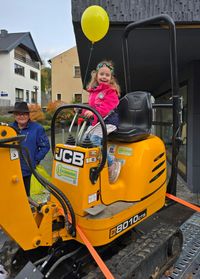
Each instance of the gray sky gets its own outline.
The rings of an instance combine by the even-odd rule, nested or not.
[[[32,36],[37,49],[42,59],[47,60],[68,49],[75,46],[75,41],[72,23],[71,8],[71,0],[0,0],[0,29],[6,29],[9,33],[20,32],[30,32]]]

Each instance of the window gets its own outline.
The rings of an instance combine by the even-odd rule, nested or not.
[[[17,60],[27,64],[37,69],[39,69],[39,63],[36,61],[32,60],[32,59],[28,52],[24,50],[21,48],[16,48],[14,54],[14,58]]]
[[[26,90],[26,102],[29,103],[29,90]]]
[[[32,91],[31,94],[31,103],[37,103],[37,91]]]
[[[59,92],[57,95],[57,100],[59,100],[60,102],[61,98],[61,94]]]
[[[37,81],[38,79],[38,74],[35,72],[31,70],[30,73],[30,78]]]
[[[25,90],[16,88],[15,91],[15,100],[16,102],[21,101],[25,100],[24,99],[24,91]]]
[[[24,67],[15,63],[14,65],[14,69],[15,73],[19,75],[24,76]]]
[[[74,95],[74,102],[77,103],[82,103],[82,94],[78,93],[77,93],[75,94]]]
[[[80,70],[80,66],[74,66],[74,77],[76,78],[80,78],[81,75]]]

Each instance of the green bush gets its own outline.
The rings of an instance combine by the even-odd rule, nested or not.
[[[66,127],[71,125],[71,122],[74,116],[74,111],[71,109],[67,109],[69,110],[65,110],[58,114],[57,118],[56,119],[55,126],[58,127],[61,125],[61,121],[64,121]],[[44,119],[33,120],[42,125],[46,131],[50,130],[52,120],[53,114],[54,116],[54,111],[49,111],[51,112],[45,112],[44,115]],[[11,123],[14,121],[14,117],[13,114],[5,116],[6,115],[0,115],[0,122],[7,123]],[[75,124],[76,126],[76,123]]]
[[[47,125],[45,126],[51,126],[51,121],[46,119],[42,119],[44,120],[38,120],[37,122],[41,124],[43,126]]]
[[[43,126],[45,130],[45,131],[49,131],[51,128],[51,126],[49,125],[43,125]]]
[[[50,120],[51,122],[54,112],[45,112],[45,118],[46,120]]]
[[[0,115],[0,122],[7,123],[11,123],[15,120],[14,119],[13,115],[7,116]]]

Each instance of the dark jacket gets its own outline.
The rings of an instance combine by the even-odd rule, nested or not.
[[[17,122],[12,123],[11,126],[12,126],[22,135],[26,135],[25,139],[21,142],[21,146],[28,148],[33,167],[35,168],[45,156],[48,152],[50,148],[50,146],[48,138],[43,127],[39,124],[35,122],[31,121],[29,121],[27,127],[23,129],[19,130]],[[31,175],[31,172],[29,168],[23,158],[20,158],[21,167],[23,176],[27,176]],[[25,154],[24,151],[23,154]]]

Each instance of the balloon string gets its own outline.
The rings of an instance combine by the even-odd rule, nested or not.
[[[93,50],[93,46],[94,44],[93,42],[91,45],[89,57],[86,69],[85,76],[84,75],[83,89],[86,89],[86,83],[88,72],[91,59]]]

